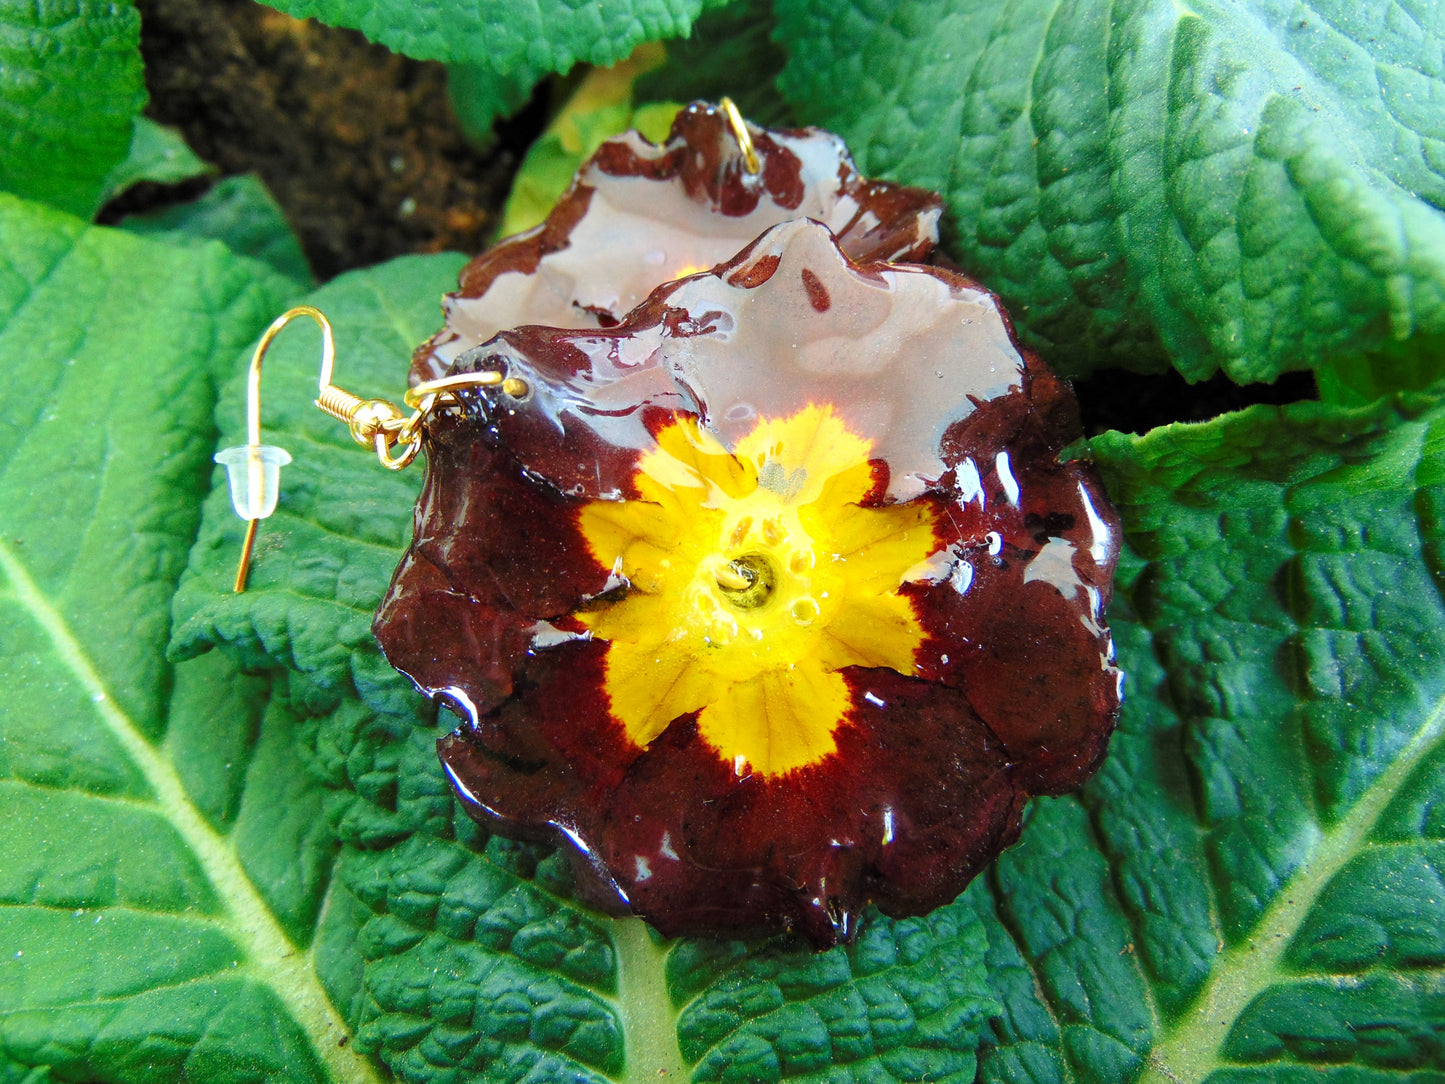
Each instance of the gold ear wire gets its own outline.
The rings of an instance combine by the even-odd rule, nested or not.
[[[750,174],[756,175],[761,172],[762,166],[746,124],[739,111],[731,99],[724,95],[719,103],[742,153],[746,170]]]
[[[252,354],[247,383],[247,445],[224,449],[213,458],[227,468],[233,505],[238,515],[248,523],[234,586],[236,594],[245,591],[259,521],[271,515],[278,501],[280,468],[292,460],[284,448],[260,444],[260,381],[262,362],[273,340],[285,326],[298,317],[310,317],[321,327],[323,341],[316,405],[325,413],[347,424],[355,442],[373,448],[383,466],[400,471],[414,460],[422,447],[422,424],[433,409],[456,400],[457,391],[496,386],[513,399],[524,399],[531,389],[524,380],[490,370],[422,383],[406,392],[405,401],[415,409],[408,419],[394,404],[382,399],[363,399],[332,384],[335,355],[333,330],[324,314],[310,305],[294,306],[271,323]],[[401,444],[398,455],[391,450]]]
[[[233,505],[238,515],[248,523],[233,589],[238,594],[245,590],[259,522],[274,511],[279,494],[280,468],[291,461],[290,454],[278,446],[262,445],[260,418],[261,404],[260,381],[263,360],[274,339],[285,326],[298,317],[309,316],[321,327],[323,341],[322,372],[321,384],[323,391],[329,382],[334,359],[334,337],[328,321],[320,311],[310,306],[299,306],[288,311],[271,323],[253,351],[247,378],[247,445],[221,450],[214,459],[227,468]]]
[[[248,444],[259,444],[260,422],[260,381],[262,362],[273,340],[290,322],[302,316],[308,316],[317,323],[322,333],[322,353],[318,393],[323,396],[331,385],[335,354],[333,330],[325,315],[312,306],[303,305],[292,308],[273,321],[261,338],[253,353],[248,374]]]

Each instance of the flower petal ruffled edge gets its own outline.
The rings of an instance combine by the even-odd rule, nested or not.
[[[721,109],[698,101],[679,112],[667,141],[655,146],[633,131],[609,141],[580,169],[571,187],[540,226],[498,243],[469,262],[459,276],[459,289],[443,298],[446,326],[414,352],[411,383],[440,377],[461,353],[510,328],[532,324],[568,328],[612,326],[658,285],[723,262],[768,227],[794,217],[809,216],[824,222],[837,234],[845,251],[856,260],[918,261],[928,258],[937,243],[942,201],[934,192],[862,177],[839,137],[819,129],[776,130],[747,125],[763,167],[758,175],[750,174]]]

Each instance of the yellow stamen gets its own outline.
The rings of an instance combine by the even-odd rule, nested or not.
[[[701,737],[741,774],[776,776],[817,763],[835,751],[834,733],[851,711],[850,685],[838,671],[849,666],[885,667],[910,675],[924,634],[908,599],[897,594],[906,574],[936,550],[932,507],[925,503],[877,507],[861,506],[873,483],[868,443],[849,431],[829,407],[809,406],[786,419],[763,419],[730,453],[688,417],[663,428],[656,448],[643,458],[635,482],[642,501],[588,503],[580,513],[580,526],[594,558],[609,571],[618,564],[633,588],[617,601],[577,614],[598,640],[610,641],[604,681],[612,712],[635,744],[645,746],[681,716],[696,712]]]

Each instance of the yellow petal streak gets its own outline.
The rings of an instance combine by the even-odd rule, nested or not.
[[[818,762],[835,750],[834,732],[851,709],[847,683],[836,671],[847,666],[885,667],[910,675],[923,634],[909,601],[897,594],[906,572],[934,553],[933,510],[925,502],[868,509],[859,504],[871,487],[870,443],[850,432],[828,407],[811,405],[786,419],[762,419],[731,453],[686,417],[663,428],[656,448],[642,459],[635,482],[641,501],[588,503],[580,514],[580,526],[595,560],[626,579],[628,589],[577,614],[596,639],[610,641],[605,682],[613,714],[638,746],[649,744],[678,717],[696,712],[701,736],[739,774],[779,775]]]

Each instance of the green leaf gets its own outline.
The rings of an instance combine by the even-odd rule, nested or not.
[[[1364,405],[1397,390],[1422,391],[1445,378],[1445,336],[1420,336],[1408,340],[1387,343],[1379,350],[1367,355],[1347,355],[1332,359],[1315,371],[1320,400],[1348,406]]]
[[[1373,0],[1320,0],[1291,6],[1232,0],[1186,6],[1155,0],[1033,0],[1001,6],[951,0],[892,3],[778,0],[779,36],[790,55],[780,83],[803,119],[839,130],[868,172],[940,189],[948,199],[950,248],[967,269],[1002,294],[1027,337],[1059,370],[1078,376],[1108,365],[1155,371],[1171,364],[1192,381],[1222,370],[1237,382],[1272,380],[1284,371],[1316,367],[1338,353],[1372,353],[1393,342],[1445,333],[1445,183],[1442,173],[1442,30],[1434,7]]]
[[[1129,679],[1124,714],[1105,766],[1080,797],[1040,803],[1016,846],[967,895],[989,924],[991,985],[1006,1007],[982,1058],[983,1081],[1259,1082],[1293,1080],[1433,1079],[1445,1053],[1445,674],[1445,403],[1416,397],[1353,411],[1313,404],[1252,410],[1202,425],[1176,425],[1138,438],[1109,433],[1092,443],[1126,527],[1127,545],[1111,620]]]
[[[622,61],[641,43],[686,36],[701,12],[728,0],[544,0],[520,5],[507,0],[416,5],[398,0],[377,4],[367,0],[277,0],[272,5],[296,18],[315,17],[329,25],[351,27],[393,50],[418,59],[435,59],[466,66],[455,76],[463,82],[453,94],[465,100],[460,109],[473,129],[486,128],[494,117],[516,110],[539,79],[551,73],[567,73],[578,61],[604,66]]]
[[[893,921],[871,913],[856,946],[813,955],[804,950],[782,951],[785,940],[749,950],[743,943],[682,942],[667,961],[675,999],[691,998],[679,1022],[682,1052],[695,1066],[693,1080],[711,1082],[834,1079],[893,1081],[973,1081],[979,1026],[999,1009],[983,984],[980,964],[986,946],[982,927],[966,907],[954,903],[923,918]]]
[[[527,152],[516,175],[505,208],[498,236],[510,236],[540,224],[570,186],[577,169],[607,140],[633,127],[652,142],[664,142],[680,107],[677,102],[652,102],[633,107],[633,86],[640,67],[650,61],[634,59],[609,68],[591,71]]]
[[[219,240],[238,254],[261,261],[300,284],[311,286],[314,281],[300,244],[279,206],[258,176],[249,174],[223,178],[206,193],[192,202],[145,214],[129,216],[121,222],[122,228],[134,233],[183,244]]]
[[[525,66],[514,72],[500,72],[488,63],[455,63],[448,66],[447,73],[449,99],[467,138],[480,145],[485,145],[492,126],[497,119],[511,116],[527,104],[534,87],[548,72]]]
[[[120,1081],[378,1079],[370,1064],[337,1041],[347,1032],[312,968],[311,933],[325,905],[335,843],[318,825],[322,789],[296,762],[296,727],[268,704],[270,680],[246,676],[220,654],[172,667],[164,661],[171,598],[199,525],[202,496],[210,489],[215,377],[291,289],[287,281],[215,244],[175,249],[0,195],[0,404],[0,674],[7,692],[0,707],[0,1064],[7,1079],[102,1079]]]
[[[68,3],[38,3],[27,0],[0,0],[0,190],[43,202],[89,219],[101,203],[108,176],[126,157],[132,141],[133,122],[146,100],[139,46],[140,20],[130,0],[72,0]]]
[[[228,591],[243,530],[218,475],[186,578],[176,599],[176,651],[190,656],[216,645],[253,665],[278,670],[308,758],[330,791],[324,803],[326,822],[341,845],[334,896],[343,903],[328,914],[316,942],[328,946],[327,987],[358,1028],[356,1048],[378,1054],[402,1079],[425,1079],[442,1072],[485,1073],[484,1079],[601,1079],[625,1065],[624,1041],[616,1006],[617,962],[605,922],[570,900],[565,875],[555,863],[538,875],[539,853],[456,824],[459,815],[436,756],[434,713],[381,658],[368,631],[372,612],[409,537],[419,471],[388,473],[337,424],[313,406],[319,337],[310,326],[287,331],[266,359],[264,438],[292,450],[277,511],[262,527],[248,590],[239,596]],[[338,382],[360,393],[400,396],[411,351],[439,319],[436,298],[461,268],[461,256],[403,258],[371,270],[344,275],[308,299],[329,315],[337,328]],[[225,443],[243,441],[244,371],[239,367],[220,408]]]
[[[875,915],[858,946],[818,956],[785,939],[762,943],[656,942],[636,920],[610,921],[575,902],[565,859],[545,848],[490,837],[458,811],[436,758],[434,714],[380,656],[368,632],[371,614],[409,537],[418,472],[387,473],[313,404],[319,335],[304,324],[278,338],[265,366],[266,439],[292,450],[277,511],[262,526],[248,591],[229,592],[243,527],[218,476],[176,602],[175,653],[204,659],[213,647],[277,676],[272,709],[289,713],[304,760],[325,786],[324,817],[340,846],[332,892],[316,939],[317,965],[332,999],[358,1028],[356,1047],[377,1054],[399,1078],[538,1079],[649,1081],[690,1066],[699,1080],[776,1080],[835,1070],[873,1081],[971,1080],[978,1032],[993,1005],[983,985],[983,926],[966,906],[947,907],[924,919],[895,922]],[[460,256],[411,257],[339,278],[309,298],[337,325],[337,382],[365,395],[402,390],[411,349],[440,321],[435,298],[455,277]],[[219,409],[225,444],[241,441],[244,379],[240,365]]]
[[[108,175],[101,201],[108,201],[140,181],[161,184],[175,184],[214,172],[215,168],[201,159],[193,152],[177,129],[162,125],[142,115],[134,117],[133,134],[127,156]]]
[[[694,100],[718,101],[723,95],[732,98],[745,118],[761,126],[794,127],[793,113],[777,93],[775,83],[787,57],[772,40],[776,25],[770,0],[742,0],[702,15],[690,36],[668,44],[666,64],[642,76],[637,83],[637,99],[687,103]]]

